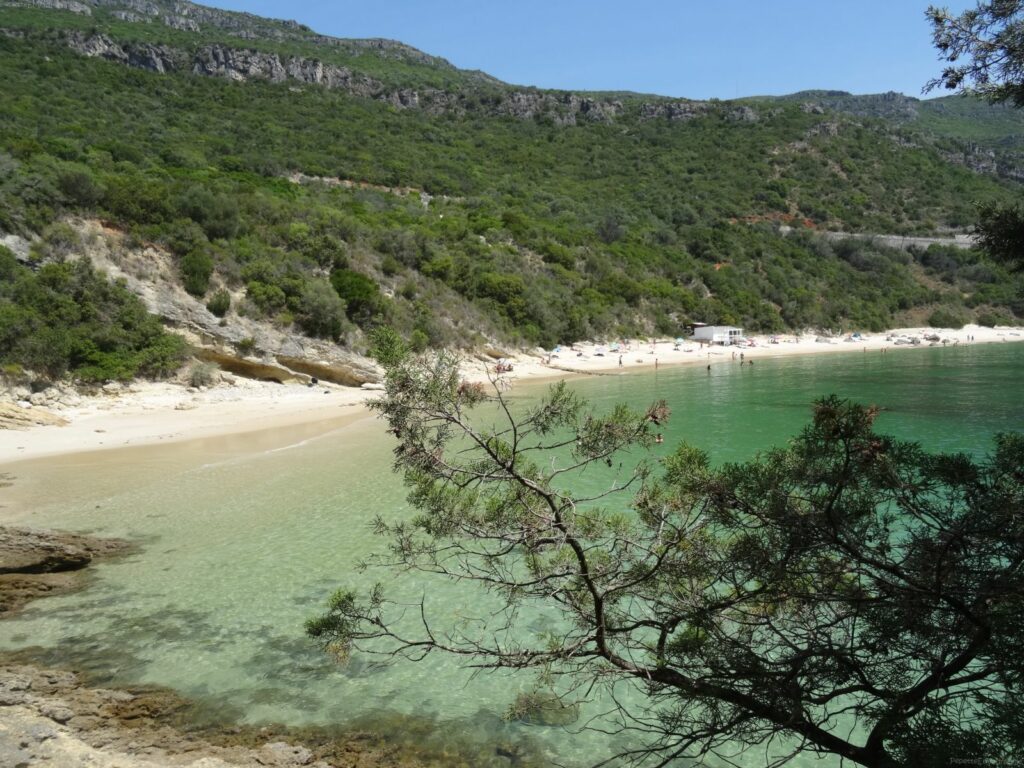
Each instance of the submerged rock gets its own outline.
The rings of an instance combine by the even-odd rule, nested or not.
[[[575,723],[579,717],[579,705],[573,702],[564,702],[556,693],[537,690],[527,692],[520,692],[506,715],[508,719],[535,725],[556,726],[566,726]]]
[[[120,540],[104,540],[72,533],[7,527],[0,527],[0,615],[10,614],[36,598],[76,588],[80,583],[80,572],[96,557],[128,552],[130,543]]]

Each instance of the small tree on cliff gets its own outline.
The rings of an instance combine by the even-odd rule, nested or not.
[[[831,398],[816,403],[813,421],[794,442],[745,464],[713,468],[704,452],[682,444],[659,468],[645,459],[609,478],[604,491],[590,497],[571,489],[578,472],[619,465],[625,451],[644,451],[669,414],[663,402],[639,413],[621,405],[605,416],[595,415],[562,383],[531,408],[516,411],[499,392],[463,383],[450,355],[416,359],[391,338],[379,356],[387,370],[386,394],[374,404],[396,438],[395,468],[403,474],[417,518],[378,526],[391,543],[383,564],[446,578],[474,581],[497,596],[504,610],[480,618],[480,629],[437,626],[425,606],[398,605],[379,587],[366,597],[340,590],[323,616],[308,622],[309,634],[341,654],[359,651],[419,661],[437,651],[456,654],[475,667],[541,670],[566,681],[567,697],[582,696],[594,683],[635,686],[644,706],[620,705],[617,721],[642,733],[645,746],[623,758],[650,766],[783,737],[790,750],[831,753],[866,766],[940,766],[966,759],[999,761],[1024,746],[1020,695],[1024,629],[1024,438],[999,436],[993,455],[979,464],[964,455],[932,456],[917,446],[873,433],[873,410]],[[526,604],[554,607],[565,621],[540,637],[516,625],[517,609]]]

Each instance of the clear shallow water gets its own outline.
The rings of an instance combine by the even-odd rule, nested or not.
[[[398,731],[430,732],[435,749],[475,740],[482,756],[493,755],[495,742],[518,742],[539,756],[571,763],[597,758],[609,745],[592,735],[506,723],[500,718],[519,690],[531,688],[532,677],[472,676],[448,657],[378,668],[357,657],[344,668],[330,661],[303,638],[302,624],[338,585],[363,586],[387,580],[389,593],[414,600],[425,593],[440,622],[477,614],[480,596],[451,584],[356,570],[359,559],[382,546],[369,525],[375,515],[397,516],[406,512],[402,485],[390,472],[390,445],[379,423],[367,418],[338,431],[311,428],[91,455],[11,466],[17,497],[33,501],[30,523],[140,539],[142,553],[97,568],[95,583],[86,591],[37,603],[18,618],[0,623],[0,650],[32,647],[42,660],[87,669],[103,682],[165,684],[202,703],[209,713],[228,719],[298,725],[371,722]],[[624,400],[639,406],[663,397],[674,409],[662,453],[683,438],[709,451],[716,461],[740,460],[795,435],[809,419],[812,399],[831,392],[885,407],[879,429],[924,444],[928,449],[985,452],[995,431],[1024,428],[1024,343],[770,360],[742,367],[723,356],[707,371],[701,366],[664,367],[656,373],[587,378],[573,384],[600,409]],[[543,630],[542,616],[524,619],[530,629]],[[516,399],[527,399],[540,388],[521,387]]]

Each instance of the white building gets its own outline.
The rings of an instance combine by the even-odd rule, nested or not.
[[[707,325],[694,327],[693,339],[701,343],[717,344],[722,345],[730,345],[736,342],[743,337],[743,329],[730,326],[719,326]]]

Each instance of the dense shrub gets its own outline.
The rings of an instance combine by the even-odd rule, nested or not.
[[[932,312],[927,320],[930,327],[937,328],[948,328],[957,329],[962,328],[966,322],[966,318],[956,310],[948,307],[942,307]]]
[[[213,258],[204,250],[193,250],[184,256],[181,261],[181,266],[183,286],[187,292],[195,296],[200,297],[206,294],[213,271]]]
[[[1003,311],[995,311],[988,310],[979,313],[977,317],[977,323],[982,326],[992,328],[1001,325],[1012,325],[1015,321],[1013,317],[1009,312]]]
[[[0,364],[14,364],[53,379],[67,374],[86,383],[130,379],[136,376],[162,377],[170,374],[180,366],[185,354],[185,345],[181,337],[165,332],[156,317],[148,314],[143,304],[120,283],[110,281],[95,271],[88,260],[46,264],[35,273],[19,265],[8,250],[0,247]]]
[[[206,304],[207,308],[210,312],[219,317],[224,317],[230,309],[231,303],[231,298],[229,292],[224,289],[217,290]]]
[[[365,275],[350,269],[342,269],[332,272],[330,280],[334,289],[344,302],[346,312],[349,318],[363,326],[381,311],[383,299],[376,283]]]
[[[329,283],[319,280],[315,280],[308,283],[304,288],[297,317],[298,322],[303,331],[309,335],[336,340],[341,336],[345,325],[346,305]]]
[[[214,364],[203,362],[195,362],[188,371],[188,380],[189,386],[196,387],[204,387],[209,386],[215,382],[218,369]]]

